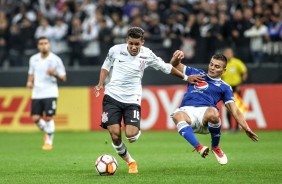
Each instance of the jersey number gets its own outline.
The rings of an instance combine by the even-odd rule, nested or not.
[[[140,118],[140,116],[139,111],[135,110],[133,112],[133,118],[135,118],[139,120]]]
[[[56,109],[56,101],[54,101],[56,100],[52,101],[52,109]]]

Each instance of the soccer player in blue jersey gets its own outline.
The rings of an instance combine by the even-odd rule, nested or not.
[[[181,105],[172,115],[173,120],[177,127],[178,131],[182,137],[188,141],[204,159],[209,153],[209,147],[201,145],[193,133],[207,134],[210,133],[212,142],[211,149],[220,165],[227,164],[228,160],[226,155],[222,150],[219,145],[221,133],[221,122],[219,112],[216,105],[222,99],[228,111],[230,112],[245,131],[248,137],[254,141],[258,141],[258,137],[249,127],[242,114],[234,102],[233,92],[231,87],[223,81],[221,79],[222,74],[226,71],[227,60],[225,56],[221,54],[217,54],[212,57],[208,67],[208,73],[206,73],[202,70],[186,66],[181,63],[180,60],[172,60],[171,63],[174,67],[188,76],[198,74],[200,74],[206,80],[195,84],[188,84],[188,88],[183,98]]]

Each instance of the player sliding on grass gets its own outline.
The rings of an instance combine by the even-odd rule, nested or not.
[[[201,70],[183,65],[179,60],[171,60],[171,64],[180,71],[187,75],[200,74],[206,80],[195,84],[188,84],[188,89],[184,96],[180,106],[172,115],[173,120],[177,127],[178,131],[195,149],[204,159],[208,154],[209,148],[199,143],[194,134],[195,133],[206,134],[210,133],[212,141],[211,149],[218,161],[222,165],[227,164],[228,160],[225,154],[219,146],[221,131],[221,123],[218,110],[216,105],[219,101],[223,100],[228,111],[230,112],[245,131],[248,137],[249,137],[254,141],[258,141],[258,137],[249,127],[242,114],[235,104],[231,87],[221,80],[221,75],[226,71],[227,60],[225,56],[221,54],[217,54],[212,57],[208,67],[208,74]]]
[[[95,89],[96,96],[98,96],[101,89],[102,89],[106,79],[109,75],[109,79],[105,86],[105,95],[103,99],[103,110],[101,127],[108,129],[112,140],[112,145],[121,158],[126,161],[129,167],[129,173],[138,173],[136,161],[132,158],[128,151],[126,146],[122,140],[121,133],[121,120],[124,119],[125,129],[125,133],[127,140],[131,143],[137,141],[141,134],[140,128],[141,112],[140,103],[141,105],[142,89],[141,80],[144,73],[144,69],[150,66],[165,73],[177,76],[189,82],[201,81],[202,77],[198,75],[188,77],[177,70],[170,64],[165,62],[154,54],[150,49],[143,46],[144,42],[144,30],[138,27],[133,27],[128,30],[127,37],[127,43],[113,46],[109,51],[107,58],[105,60],[100,72],[100,77],[99,82]],[[181,51],[176,51],[172,59],[182,59],[185,54]]]

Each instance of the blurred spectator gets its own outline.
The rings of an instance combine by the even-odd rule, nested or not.
[[[189,13],[186,9],[180,6],[179,5],[176,1],[172,1],[169,7],[169,9],[166,9],[163,14],[162,18],[162,22],[165,22],[166,20],[171,18],[172,17],[179,20],[176,20],[177,23],[182,23],[182,24],[186,22],[188,20],[186,19],[181,19],[185,17],[185,18],[188,17]]]
[[[83,29],[82,38],[83,43],[84,41],[83,56],[84,54],[83,61],[83,65],[96,65],[98,66],[100,64],[98,60],[101,52],[98,38],[99,28],[97,24],[98,23],[92,24],[89,23],[87,27]]]
[[[144,29],[145,31],[147,26],[145,23],[144,23],[141,15],[137,15],[132,17],[131,18],[129,22],[130,28],[131,26],[134,27],[140,27]]]
[[[24,60],[23,64],[24,66],[28,66],[29,57],[37,52],[36,44],[36,40],[34,38],[35,29],[35,25],[31,20],[26,17],[24,17],[19,24],[20,30],[22,37],[22,42],[24,43],[23,60]]]
[[[14,24],[12,24],[10,28],[10,33],[8,42],[9,48],[9,57],[8,55],[10,66],[23,66],[23,52],[24,48],[23,37],[20,31],[20,29],[18,25]]]
[[[133,11],[138,11],[138,9],[141,9],[142,5],[142,1],[136,0],[128,0],[128,1],[125,5],[123,9],[123,11],[124,15],[128,17],[129,18],[130,18],[137,15],[136,12]]]
[[[166,27],[165,26],[166,36],[165,43],[164,43],[166,48],[170,48],[168,50],[168,55],[173,55],[173,52],[181,47],[182,43],[181,39],[184,34],[184,26],[176,21],[176,19],[175,15],[172,15],[168,17],[165,23]]]
[[[105,59],[107,55],[108,50],[112,47],[113,43],[111,34],[112,30],[111,29],[108,25],[105,19],[102,19],[101,21],[100,19],[98,23],[100,28],[99,31],[98,36],[99,44],[101,52],[101,54],[99,56],[98,61],[102,63]]]
[[[149,17],[147,26],[145,32],[146,46],[152,49],[158,55],[162,58],[166,58],[166,55],[163,48],[163,41],[166,37],[166,29],[164,25],[160,22],[160,18],[158,14],[154,13],[149,16]]]
[[[268,25],[268,30],[266,38],[267,40],[266,51],[268,58],[267,56],[266,60],[276,62],[281,62],[282,50],[282,13],[278,14],[273,14],[270,19],[271,21]]]
[[[40,11],[46,19],[50,20],[54,20],[56,16],[57,12],[55,5],[55,1],[51,0],[38,0],[39,4],[39,9]]]
[[[163,40],[166,36],[165,31],[165,27],[160,21],[159,15],[154,13],[149,16],[148,23],[146,30],[147,34],[146,32],[145,38],[146,36],[146,41],[153,43],[159,43],[163,41]]]
[[[51,38],[50,39],[51,48],[52,52],[53,52],[60,57],[63,61],[67,61],[68,59],[67,55],[68,55],[67,35],[68,31],[68,25],[60,18],[56,18],[55,23],[55,24],[52,29],[53,29],[53,33]]]
[[[36,51],[34,40],[40,36],[47,36],[52,42],[53,51],[58,52],[64,47],[63,54],[70,53],[69,65],[73,66],[77,59],[79,65],[98,65],[99,61],[92,61],[91,57],[99,57],[101,48],[109,43],[107,37],[111,37],[113,44],[123,43],[129,26],[138,26],[146,30],[146,44],[155,44],[151,48],[165,59],[170,57],[172,49],[184,49],[186,56],[185,60],[189,62],[200,63],[208,62],[210,55],[227,46],[234,48],[235,55],[247,63],[261,60],[271,62],[280,62],[282,55],[282,41],[280,31],[282,2],[277,0],[246,0],[242,1],[234,0],[174,0],[170,1],[162,0],[44,0],[26,0],[22,1],[12,0],[0,0],[0,12],[4,12],[6,18],[1,18],[1,24],[6,26],[0,28],[0,66],[6,53],[14,53],[15,45],[10,48],[9,44],[11,39],[15,38],[16,28],[12,27],[13,33],[6,35],[5,30],[8,30],[10,25],[18,26],[18,34],[24,35],[19,42],[25,45],[17,46],[23,48],[23,61]],[[267,34],[263,39],[263,58],[257,59],[257,48],[261,48],[261,44],[254,44],[255,37],[249,35],[249,31],[255,24],[255,20],[259,18],[268,29]],[[73,27],[72,18],[77,17],[82,24],[79,29]],[[68,26],[68,35],[57,35]],[[58,25],[57,18],[62,20],[62,27]],[[111,35],[103,34],[111,29]],[[165,38],[163,34],[163,26],[165,31]]]
[[[68,66],[74,66],[76,60],[77,60],[79,65],[83,65],[83,59],[82,61],[83,55],[82,56],[83,45],[82,40],[81,38],[83,30],[82,32],[81,20],[78,17],[74,16],[72,20],[71,25],[69,28],[68,33],[68,41],[70,49],[70,54]]]
[[[61,6],[57,12],[57,17],[61,18],[63,21],[64,22],[68,24],[70,24],[73,14],[70,9],[69,4],[67,4],[65,0],[60,0],[63,1],[61,5],[59,6]]]
[[[8,31],[8,21],[6,15],[4,11],[0,11],[0,67],[2,67],[5,60],[7,56],[8,47],[7,41],[9,29]]]
[[[261,63],[263,56],[263,47],[264,45],[263,40],[267,32],[267,27],[264,25],[263,24],[260,18],[257,18],[254,25],[249,29],[244,32],[244,34],[245,36],[250,38],[250,47],[252,55],[252,59],[254,63],[258,65],[259,64]]]
[[[210,20],[206,27],[207,31],[206,36],[207,49],[207,57],[210,58],[213,56],[217,49],[221,49],[222,46],[221,43],[223,39],[223,35],[221,33],[221,26],[220,28],[218,17],[215,15],[211,15],[210,18]]]
[[[120,13],[114,12],[111,15],[111,17],[113,21],[114,25],[112,29],[112,33],[111,33],[113,40],[113,44],[119,44],[124,43],[127,35],[127,30],[129,29],[129,25],[125,23],[122,19],[122,15]]]
[[[157,0],[147,0],[149,1],[145,1],[144,8],[142,8],[142,10],[143,18],[144,22],[148,23],[150,20],[150,15],[157,14],[159,17],[161,14],[161,12],[159,8],[159,4]]]
[[[181,51],[182,49],[185,55],[184,62],[185,63],[192,63],[196,62],[195,57],[196,52],[196,48],[199,38],[200,40],[199,28],[200,30],[199,25],[197,22],[196,17],[194,14],[190,14],[188,19],[186,25],[185,24],[184,36],[182,40],[182,44]]]
[[[15,10],[17,10],[17,12],[12,18],[12,24],[18,24],[22,19],[26,18],[32,22],[36,21],[36,16],[35,12],[31,9],[28,9],[26,4],[22,3],[21,3],[19,7]]]
[[[91,17],[94,12],[95,12],[96,6],[92,0],[83,0],[83,2],[80,7],[80,11],[84,12],[88,17]]]
[[[230,22],[230,27],[232,42],[234,43],[235,51],[235,56],[244,61],[245,62],[251,62],[250,53],[249,38],[248,38],[244,36],[244,32],[251,27],[251,23],[248,22],[248,20],[244,19],[242,12],[242,10],[238,9],[237,9],[232,16],[232,18]]]
[[[45,18],[41,18],[43,19],[39,20],[39,25],[36,29],[34,37],[37,39],[38,39],[38,38],[43,36],[49,38],[47,39],[51,39],[53,36],[54,31],[53,30],[52,26],[50,25],[48,20]]]

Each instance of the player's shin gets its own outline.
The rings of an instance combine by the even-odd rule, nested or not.
[[[127,150],[127,148],[123,142],[121,142],[121,144],[117,146],[112,143],[112,145],[114,148],[117,154],[124,160],[128,163],[134,162],[135,161],[131,156]]]
[[[221,122],[219,122],[215,124],[209,122],[208,124],[208,128],[211,135],[212,145],[213,148],[218,146],[220,141],[221,133]]]

